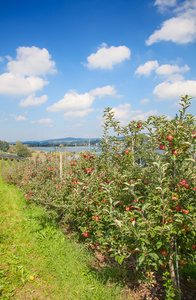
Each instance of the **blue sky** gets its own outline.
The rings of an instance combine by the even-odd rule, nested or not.
[[[113,108],[116,117],[124,126],[132,120],[145,120],[151,115],[166,115],[172,119],[178,111],[180,96],[188,94],[194,97],[189,112],[196,116],[196,0],[140,0],[134,1],[126,0],[0,0],[0,140],[11,142],[17,141],[42,140],[53,138],[74,137],[92,138],[102,136],[102,117],[105,106]]]

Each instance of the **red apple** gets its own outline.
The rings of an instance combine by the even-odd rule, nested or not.
[[[165,250],[160,250],[160,253],[166,257],[167,255],[167,251]]]
[[[196,244],[193,244],[192,246],[192,250],[196,250]]]
[[[181,206],[179,205],[178,204],[175,208],[176,211],[179,212],[181,211]]]
[[[184,186],[186,189],[189,189],[190,187],[188,183],[185,183]]]
[[[140,123],[138,123],[137,126],[139,128],[143,125]]]
[[[170,133],[167,138],[167,139],[171,141],[173,138],[173,137]]]
[[[172,149],[172,154],[175,155],[179,154],[178,153],[176,149],[174,149],[173,151]]]
[[[160,144],[159,147],[160,150],[164,150],[165,149],[165,145],[164,144]]]
[[[88,233],[83,233],[84,238],[85,237],[88,237]]]

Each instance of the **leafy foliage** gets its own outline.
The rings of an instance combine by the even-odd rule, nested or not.
[[[9,148],[9,143],[5,141],[0,141],[0,151],[7,152]]]
[[[22,144],[22,142],[18,141],[16,143],[16,147],[15,145],[17,155],[23,157],[31,157],[31,152],[32,151],[28,150],[27,146]]]
[[[196,248],[195,236],[196,232],[196,163],[195,159],[196,127],[195,118],[185,111],[190,105],[190,98],[187,94],[181,101],[182,108],[179,115],[170,121],[164,116],[151,116],[145,121],[132,121],[126,126],[121,126],[114,118],[114,114],[111,108],[106,109],[103,116],[105,118],[103,138],[101,142],[102,153],[98,155],[87,152],[81,153],[79,159],[72,158],[65,168],[63,178],[60,178],[57,163],[54,164],[54,158],[48,156],[46,161],[30,161],[16,165],[16,173],[7,172],[7,182],[16,183],[23,191],[28,203],[37,203],[44,206],[50,213],[69,224],[79,233],[81,241],[85,242],[92,248],[98,245],[104,252],[112,257],[121,264],[128,259],[132,261],[133,266],[150,279],[157,270],[165,270],[166,289],[172,281],[171,293],[168,292],[169,297],[173,297],[173,291],[177,295],[179,289],[175,271],[179,263],[187,264],[191,262]],[[144,135],[144,129],[148,131]]]

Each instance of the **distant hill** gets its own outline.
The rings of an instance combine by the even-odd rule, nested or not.
[[[26,141],[22,143],[31,146],[50,146],[64,144],[67,146],[69,145],[82,144],[89,144],[89,137],[88,139],[84,138],[78,138],[69,137],[65,138],[55,139],[51,139],[40,141]],[[95,144],[100,142],[101,139],[99,138],[91,138],[90,141],[91,144]]]

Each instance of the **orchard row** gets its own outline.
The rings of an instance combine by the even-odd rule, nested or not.
[[[123,127],[115,120],[113,111],[109,108],[104,112],[104,131],[101,146],[102,151],[100,155],[88,152],[80,153],[78,160],[73,157],[64,167],[62,180],[59,175],[58,163],[48,154],[46,161],[28,161],[20,163],[15,167],[6,170],[6,177],[8,182],[17,184],[23,191],[28,203],[37,203],[68,224],[77,231],[83,241],[89,244],[91,248],[97,246],[108,255],[112,256],[120,263],[127,259],[132,260],[133,265],[151,275],[157,270],[164,268],[168,269],[175,289],[177,285],[175,273],[176,261],[183,265],[193,260],[196,248],[196,172],[195,163],[196,128],[195,117],[185,112],[190,105],[190,97],[186,95],[181,101],[182,109],[176,118],[169,120],[163,116],[150,116],[147,121],[131,121],[128,125]]]

